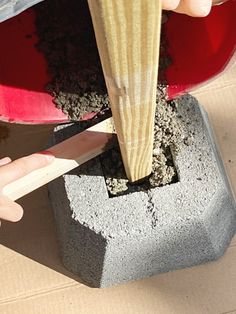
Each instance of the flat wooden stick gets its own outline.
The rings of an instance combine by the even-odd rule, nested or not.
[[[80,165],[102,153],[105,150],[111,147],[117,141],[112,141],[115,132],[112,119],[110,118],[62,142],[48,149],[56,158],[53,163],[43,168],[36,170],[25,176],[5,186],[2,193],[13,200],[16,200],[38,188]]]
[[[156,104],[156,93],[160,38],[161,14],[161,0],[88,0],[104,74],[105,79],[111,103],[112,113],[124,164],[127,176],[130,181],[136,181],[150,174],[152,162],[152,154],[154,134],[154,119]]]

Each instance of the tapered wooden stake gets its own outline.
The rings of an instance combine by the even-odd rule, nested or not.
[[[126,173],[130,181],[136,181],[150,174],[151,170],[154,132],[154,116],[155,112],[157,76],[159,55],[161,10],[161,0],[88,0],[104,74],[107,87],[110,99],[112,112]]]

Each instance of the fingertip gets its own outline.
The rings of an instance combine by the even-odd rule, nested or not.
[[[19,204],[12,201],[8,198],[3,195],[1,195],[0,200],[0,218],[7,221],[12,222],[17,222],[21,220],[24,212],[22,207]]]
[[[200,17],[204,17],[208,16],[211,10],[211,6],[205,5],[206,6],[201,6],[199,7],[199,11],[197,12],[197,16]]]
[[[45,159],[46,163],[51,163],[55,158],[55,157],[52,153],[52,152],[46,150],[44,151],[43,151],[37,154],[44,156],[42,157]]]
[[[207,16],[210,12],[211,11],[212,1],[210,0],[201,0],[197,1],[191,0],[189,6],[190,12],[192,16],[199,17],[203,17]]]
[[[178,6],[180,2],[180,0],[162,0],[162,9],[165,10],[175,10]]]
[[[23,216],[24,212],[22,206],[17,203],[13,202],[7,200],[8,204],[9,202],[9,207],[7,208],[5,212],[6,216],[7,217],[3,218],[11,222],[17,222],[21,220]]]
[[[174,10],[175,12],[180,13],[186,14],[193,17],[203,17],[207,16],[210,12],[211,11],[212,1],[210,0],[197,0],[199,1],[193,0],[182,0],[176,10]]]
[[[14,222],[18,222],[22,219],[24,212],[22,207],[21,206],[17,204],[15,205],[18,205],[18,208],[15,209],[14,212],[10,218],[9,221]]]

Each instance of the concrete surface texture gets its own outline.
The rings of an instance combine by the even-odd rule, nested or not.
[[[184,146],[180,154],[174,158],[179,178],[179,182],[145,192],[139,192],[117,197],[109,198],[99,158],[93,160],[51,183],[49,187],[50,197],[54,211],[64,265],[72,272],[79,275],[82,280],[89,285],[97,287],[104,287],[176,269],[192,266],[214,260],[223,254],[235,232],[236,222],[236,214],[235,205],[222,164],[217,152],[206,115],[193,97],[185,96],[178,110],[183,119],[187,131],[193,133],[193,142],[188,146]],[[54,133],[57,142],[71,135],[71,130],[76,128],[72,125]]]

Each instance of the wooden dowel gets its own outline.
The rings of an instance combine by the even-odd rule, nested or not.
[[[56,157],[52,164],[40,169],[36,170],[25,176],[9,184],[4,187],[2,193],[11,199],[16,200],[38,188],[80,165],[102,153],[105,150],[111,147],[117,141],[112,141],[114,133],[115,133],[112,119],[110,118],[58,144],[48,149]]]
[[[154,134],[154,119],[156,104],[156,93],[160,37],[161,15],[161,0],[88,0],[104,75],[111,104],[112,113],[124,164],[127,176],[130,181],[137,181],[150,174],[152,162],[152,154]]]

